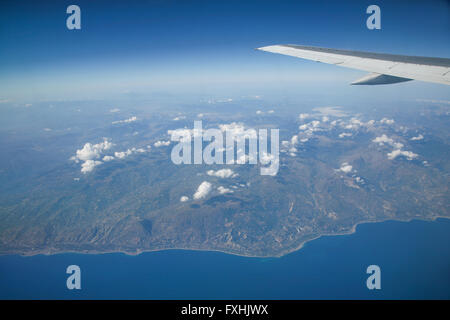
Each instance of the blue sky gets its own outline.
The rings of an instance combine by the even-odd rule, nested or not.
[[[0,99],[53,99],[65,97],[85,98],[94,95],[106,95],[121,91],[156,89],[161,90],[192,91],[218,87],[228,90],[288,84],[308,86],[346,84],[365,73],[257,51],[253,48],[273,44],[292,43],[337,48],[414,55],[449,57],[450,6],[448,1],[266,1],[111,1],[2,1],[0,13],[0,40],[2,44],[0,52]],[[80,5],[82,15],[82,29],[73,31],[66,29],[66,7],[71,4]],[[379,4],[382,15],[382,30],[367,30],[365,23],[368,16],[365,11],[369,4]],[[444,98],[449,87],[430,84],[407,84],[417,93],[417,88]]]

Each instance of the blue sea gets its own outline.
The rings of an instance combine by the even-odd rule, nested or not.
[[[421,221],[401,222],[391,221],[358,225],[355,234],[339,236],[326,236],[309,242],[300,250],[279,258],[248,258],[216,252],[177,250],[144,253],[135,257],[119,253],[90,255],[69,253],[49,256],[40,255],[29,257],[13,255],[0,257],[0,299],[7,299],[450,299],[450,220],[439,219],[433,222]],[[81,267],[81,290],[68,290],[66,286],[66,267],[73,264]],[[368,290],[366,286],[367,267],[374,264],[381,268],[381,290]]]

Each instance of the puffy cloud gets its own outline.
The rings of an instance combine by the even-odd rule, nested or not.
[[[260,110],[257,110],[256,113],[258,115],[260,115],[264,113]]]
[[[143,153],[148,151],[142,148],[138,148],[132,147],[134,148],[128,149],[125,151],[119,152],[115,152],[114,155],[116,158],[121,159],[125,158],[134,153]],[[150,149],[149,147],[146,148]]]
[[[425,138],[424,137],[422,134],[418,134],[420,135],[411,138],[410,140],[415,141],[421,140]]]
[[[270,110],[269,109],[268,114],[272,114],[276,112],[274,110]]]
[[[70,158],[76,162],[80,161],[85,161],[99,158],[102,153],[106,150],[110,149],[113,145],[113,144],[106,139],[104,139],[104,141],[100,143],[96,144],[86,143],[83,147],[83,148],[76,151],[76,155]]]
[[[86,143],[83,148],[76,151],[76,155],[69,158],[77,163],[83,161],[81,168],[81,173],[87,173],[93,171],[94,167],[103,163],[103,162],[95,160],[93,159],[98,159],[106,149],[107,150],[109,149],[114,145],[105,138],[104,141],[100,143],[96,144]]]
[[[395,123],[394,119],[392,119],[384,118],[380,120],[380,123],[385,124],[386,124],[390,125]]]
[[[339,138],[343,138],[352,136],[352,133],[344,133],[346,132],[339,134]]]
[[[292,136],[290,143],[293,145],[297,144],[299,140],[299,139],[298,135],[293,135],[295,136]]]
[[[160,140],[162,141],[158,141],[154,143],[154,146],[157,147],[168,146],[170,145],[170,141],[164,141]]]
[[[95,166],[102,164],[102,162],[101,161],[93,160],[86,160],[81,166],[81,172],[85,174],[92,171],[93,170]]]
[[[393,151],[388,153],[387,155],[389,160],[392,160],[400,156],[404,156],[405,157],[409,160],[411,160],[419,156],[411,151],[407,151],[401,150],[403,148],[403,144],[401,143],[396,142],[392,139],[383,134],[382,136],[378,137],[373,140],[372,141],[381,145],[387,144],[393,147],[394,149]]]
[[[349,123],[343,126],[347,129],[355,130],[360,128],[360,127],[364,125],[364,123],[360,121],[360,120],[356,118],[351,118],[353,119],[350,119]]]
[[[189,197],[185,196],[183,196],[180,198],[180,202],[185,202],[189,200]]]
[[[348,173],[352,171],[352,166],[350,165],[346,162],[345,162],[341,164],[341,166],[339,170],[345,173]]]
[[[237,176],[239,174],[234,173],[234,171],[230,169],[221,169],[216,171],[212,170],[207,171],[207,174],[211,176],[214,176],[222,178],[233,178]]]
[[[314,128],[318,127],[320,125],[320,121],[316,120],[315,120],[311,122],[310,121],[310,125]]]
[[[116,108],[112,108],[114,109],[110,109],[109,112],[114,113],[120,112],[120,109]]]
[[[203,181],[199,186],[196,192],[194,193],[193,198],[197,200],[206,197],[210,192],[212,188],[212,184],[206,181]]]
[[[396,142],[391,138],[387,137],[384,133],[382,136],[377,137],[374,139],[372,141],[379,144],[381,146],[385,144],[387,144],[397,149],[401,149],[403,146],[403,144],[401,143]]]
[[[302,113],[300,114],[299,115],[299,119],[302,120],[309,118],[311,115],[307,113]]]
[[[222,187],[224,186],[220,186],[216,189],[218,190],[220,194],[230,193],[234,193],[232,192],[234,191],[228,188]]]
[[[413,160],[413,159],[418,157],[418,155],[410,151],[405,151],[398,149],[397,150],[393,150],[393,151],[387,154],[388,155],[388,159],[392,160],[400,156],[404,156],[405,157],[409,160]]]
[[[102,160],[106,162],[116,159],[112,156],[107,155],[105,156],[104,156]]]
[[[372,140],[372,142],[379,143],[379,145],[384,145],[384,143],[389,143],[387,144],[393,143],[393,139],[389,138],[384,134],[382,136],[376,137],[376,138]]]
[[[132,154],[134,152],[130,149],[127,150],[122,152],[115,152],[114,155],[116,158],[121,159],[122,159]]]
[[[314,120],[310,122],[299,126],[299,130],[304,131],[308,134],[311,134],[316,131],[320,131],[321,129],[319,128],[320,124],[320,121],[316,120]]]
[[[301,125],[299,126],[299,130],[300,130],[304,131],[308,129],[308,125],[306,124]]]
[[[132,117],[128,119],[116,121],[113,121],[112,124],[130,123],[131,122],[137,121],[137,117],[135,116]]]
[[[181,120],[186,119],[186,116],[178,116],[176,117],[172,120],[177,121]]]

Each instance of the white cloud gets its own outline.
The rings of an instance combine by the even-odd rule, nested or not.
[[[388,143],[389,144],[393,143],[393,139],[389,138],[384,134],[382,136],[376,137],[376,138],[372,140],[372,142],[379,143],[379,145],[384,145],[384,143]]]
[[[137,121],[137,117],[135,116],[132,117],[128,119],[116,121],[113,121],[112,124],[128,123],[132,122]]]
[[[275,110],[270,110],[269,109],[268,114],[272,114],[275,113]]]
[[[182,196],[180,199],[181,202],[185,202],[189,200],[189,197],[185,196]]]
[[[138,153],[143,153],[147,152],[150,148],[146,147],[149,149],[147,150],[146,150],[143,148],[138,148],[132,147],[134,148],[128,149],[125,151],[119,152],[115,152],[114,155],[116,158],[121,159],[125,158],[131,155],[131,154]]]
[[[301,125],[299,126],[299,130],[300,130],[304,131],[308,129],[308,125],[306,124]]]
[[[122,152],[115,152],[114,155],[116,158],[121,159],[122,159],[132,154],[134,152],[130,149],[127,150]]]
[[[424,137],[422,134],[418,134],[420,135],[411,138],[410,140],[415,141],[421,140],[425,138]]]
[[[364,123],[360,121],[360,120],[356,118],[352,118],[348,123],[349,124],[344,125],[344,128],[354,130],[359,129],[362,125],[363,127]],[[342,123],[341,125],[343,125]]]
[[[343,138],[352,136],[352,133],[344,133],[346,132],[339,134],[339,138]]]
[[[401,149],[403,146],[403,144],[401,143],[396,142],[391,138],[387,137],[384,133],[382,136],[377,137],[371,141],[377,143],[381,146],[385,144],[387,144],[397,149]]]
[[[290,142],[292,145],[296,145],[297,144],[299,139],[298,135],[294,135],[294,137],[293,135]]]
[[[380,120],[380,123],[385,124],[386,124],[390,125],[395,123],[394,119],[392,119],[384,118]]]
[[[111,156],[108,155],[104,156],[102,160],[106,162],[113,160],[114,160],[114,157],[112,156]]]
[[[114,113],[120,112],[120,109],[116,108],[112,108],[114,109],[110,109],[109,112]]]
[[[209,194],[212,188],[212,184],[206,181],[203,181],[199,186],[196,192],[194,193],[193,198],[197,200],[205,197]]]
[[[260,110],[258,110],[257,109],[256,114],[260,115],[264,113]]]
[[[413,160],[413,159],[418,157],[418,155],[410,151],[405,151],[397,149],[398,150],[393,150],[393,151],[387,154],[388,155],[388,159],[392,160],[400,156],[404,156],[405,157],[409,160]]]
[[[228,188],[222,187],[224,186],[220,186],[216,189],[218,190],[220,194],[230,193],[234,193],[232,192],[234,191]]]
[[[345,162],[341,164],[341,166],[339,170],[345,173],[348,173],[352,171],[352,166],[350,165],[346,162]]]
[[[405,157],[409,160],[411,160],[417,157],[418,157],[418,155],[410,151],[405,151],[400,149],[402,149],[404,145],[401,143],[396,142],[392,139],[383,134],[382,136],[378,137],[373,140],[372,141],[381,145],[387,144],[393,147],[394,149],[393,151],[388,153],[387,155],[389,160],[392,160],[400,156],[404,156]]]
[[[154,146],[157,147],[168,146],[170,145],[170,141],[158,141],[154,143]]]
[[[315,120],[311,122],[310,121],[310,125],[314,128],[318,127],[320,125],[320,121],[316,120]]]
[[[104,141],[100,143],[96,144],[86,143],[83,147],[83,148],[76,151],[76,155],[70,158],[76,162],[81,161],[79,160],[84,161],[96,159],[100,157],[101,153],[109,149],[114,145],[106,139],[104,139]]]
[[[302,120],[306,119],[310,117],[310,114],[306,113],[303,113],[299,114],[299,119]]]
[[[336,117],[343,117],[347,116],[347,113],[343,111],[342,112],[342,108],[337,106],[338,107],[323,107],[315,108],[312,110],[318,112],[322,115],[326,115]]]
[[[95,160],[93,159],[98,159],[104,151],[109,149],[114,145],[105,138],[103,142],[96,144],[86,143],[83,148],[76,151],[76,155],[69,158],[77,163],[83,161],[81,165],[81,172],[86,173],[91,172],[95,166],[102,164],[103,162]]]
[[[101,161],[93,160],[86,160],[81,166],[81,172],[85,174],[86,173],[91,172],[94,168],[96,166],[102,164],[102,162]]]
[[[221,169],[216,171],[212,170],[207,171],[207,174],[210,176],[214,176],[222,178],[233,178],[237,176],[239,174],[234,173],[234,171],[230,169]]]

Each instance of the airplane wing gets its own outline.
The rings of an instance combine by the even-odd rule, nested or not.
[[[258,48],[258,50],[282,54],[314,61],[331,64],[371,72],[362,78],[350,83],[354,85],[369,85],[388,84],[413,80],[417,80],[450,85],[450,59],[444,58],[409,56],[354,51],[295,45],[272,45]]]

